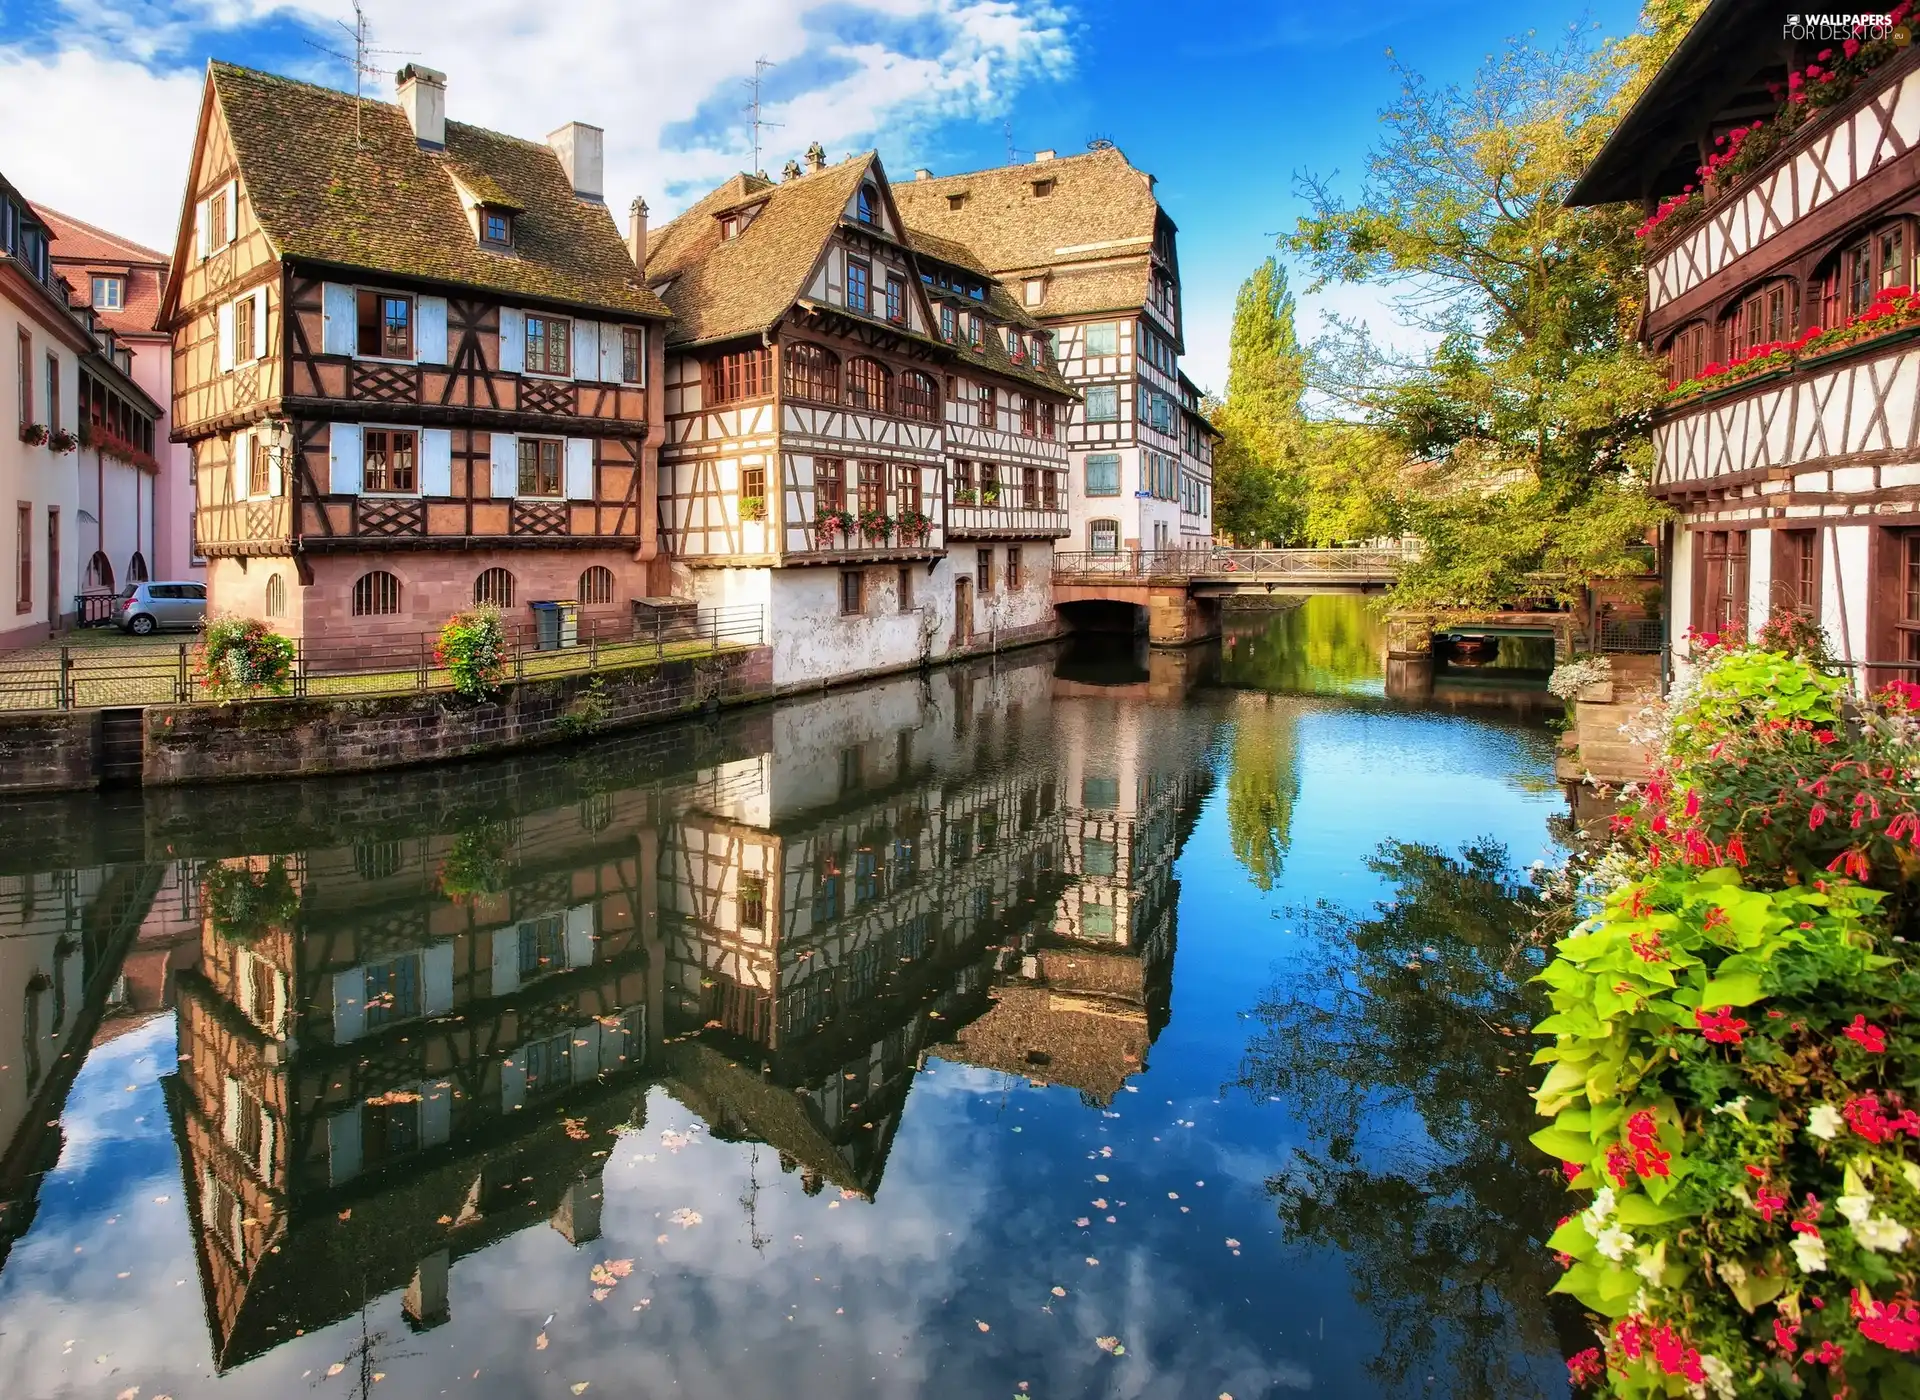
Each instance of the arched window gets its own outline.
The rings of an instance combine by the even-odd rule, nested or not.
[[[144,582],[149,580],[148,568],[142,553],[136,551],[130,559],[127,574],[128,583]]]
[[[931,377],[916,371],[909,371],[902,376],[899,394],[899,411],[907,418],[928,422],[939,422],[941,399],[939,387]]]
[[[515,591],[514,576],[505,568],[495,567],[483,571],[475,580],[474,599],[476,604],[505,608],[513,606]]]
[[[1093,554],[1117,554],[1119,550],[1119,523],[1114,519],[1096,519],[1089,522],[1089,548]]]
[[[1821,296],[1821,328],[1834,329],[1865,312],[1879,294],[1898,287],[1912,287],[1915,249],[1911,220],[1895,219],[1848,236],[1817,272],[1814,280]]]
[[[793,342],[783,348],[783,371],[784,393],[789,397],[828,403],[839,403],[839,360],[835,354],[824,347],[807,342]]]
[[[1670,365],[1670,383],[1676,386],[1698,377],[1709,360],[1708,347],[1709,340],[1708,327],[1705,322],[1694,322],[1678,330],[1666,346]]]
[[[862,183],[858,193],[856,207],[858,221],[868,226],[877,223],[879,202],[877,190],[872,184]]]
[[[82,585],[84,591],[112,591],[114,584],[113,569],[107,556],[101,551],[96,551],[89,560]]]
[[[386,571],[374,571],[361,576],[354,584],[351,613],[355,616],[396,615],[400,610],[401,586],[397,577]]]
[[[268,618],[283,618],[286,611],[286,590],[283,576],[278,573],[273,573],[268,577],[265,588],[265,613]]]
[[[860,358],[849,361],[846,367],[846,402],[852,407],[877,412],[889,412],[891,405],[891,375],[885,366],[872,359]]]
[[[614,586],[614,577],[610,569],[604,566],[591,566],[582,573],[579,579],[577,593],[579,602],[583,604],[606,604],[612,602]]]
[[[1725,356],[1729,361],[1749,355],[1763,346],[1791,340],[1794,336],[1798,309],[1795,283],[1789,279],[1776,279],[1747,289],[1736,300],[1723,321]]]

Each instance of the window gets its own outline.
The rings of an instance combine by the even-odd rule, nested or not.
[[[481,214],[481,239],[488,244],[503,247],[510,246],[512,242],[512,216],[504,210],[482,208]]]
[[[1087,422],[1116,422],[1119,416],[1118,399],[1118,387],[1113,385],[1090,386],[1086,391],[1085,414]]]
[[[91,279],[91,304],[99,310],[118,310],[123,308],[125,281],[122,277],[94,275]]]
[[[878,195],[874,185],[863,183],[858,192],[856,204],[856,216],[859,223],[873,226],[877,221]]]
[[[1116,843],[1110,840],[1088,838],[1082,841],[1082,870],[1085,875],[1110,877],[1115,875],[1117,867]]]
[[[939,386],[931,377],[916,371],[909,371],[903,375],[901,382],[899,412],[907,418],[931,423],[939,421],[941,396]]]
[[[521,438],[518,444],[519,465],[518,480],[518,494],[522,496],[559,497],[561,488],[562,442],[556,439]]]
[[[1042,439],[1051,440],[1056,437],[1056,406],[1050,402],[1044,402],[1039,405],[1039,435]]]
[[[1086,459],[1086,482],[1085,491],[1088,496],[1116,496],[1120,494],[1120,458],[1118,454],[1091,454]]]
[[[1119,552],[1119,529],[1117,521],[1109,519],[1097,519],[1089,522],[1089,547],[1091,552],[1097,554],[1115,554]]]
[[[1898,660],[1920,663],[1920,531],[1907,531],[1897,537],[1900,550],[1899,558],[1901,607],[1895,624]],[[1911,671],[1907,678],[1913,679]]]
[[[1832,329],[1867,310],[1879,290],[1912,284],[1913,245],[1906,220],[1897,220],[1850,240],[1823,268],[1816,279],[1820,289],[1822,326]]]
[[[130,557],[127,576],[129,582],[143,582],[148,581],[149,576],[146,562],[142,553],[137,551]],[[205,597],[204,588],[196,596]]]
[[[857,571],[845,571],[840,574],[840,610],[843,615],[860,614],[863,610],[862,572]]]
[[[896,520],[904,518],[908,512],[918,511],[920,504],[920,468],[908,465],[894,467],[894,491]]]
[[[255,433],[247,437],[249,460],[246,464],[249,497],[264,497],[271,494],[270,447],[261,434]],[[368,490],[385,489],[368,486]]]
[[[976,588],[979,595],[983,597],[991,591],[993,578],[993,551],[989,548],[981,548],[976,550]]]
[[[526,1091],[529,1098],[545,1097],[563,1092],[572,1085],[571,1055],[573,1032],[564,1033],[531,1043],[526,1047]]]
[[[726,354],[706,363],[705,398],[708,407],[769,396],[772,392],[772,352],[769,348],[758,347]]]
[[[364,491],[368,493],[412,493],[418,490],[417,461],[417,435],[414,431],[366,428],[364,432]],[[255,450],[257,459],[263,454],[264,445],[256,439]],[[264,484],[253,489],[253,494],[265,494]]]
[[[843,459],[831,458],[816,458],[814,469],[815,480],[816,512],[827,510],[841,511],[845,509],[845,465]]]
[[[1781,342],[1791,338],[1794,306],[1793,283],[1779,280],[1751,291],[1739,301],[1728,320],[1726,345],[1729,358],[1745,355],[1763,345]]]
[[[520,978],[525,981],[567,968],[565,918],[560,915],[549,915],[521,922],[517,929],[517,967]]]
[[[273,573],[267,580],[265,591],[265,613],[268,618],[283,618],[286,612],[286,588],[284,577],[278,573]]]
[[[95,551],[90,559],[82,580],[82,588],[86,591],[113,591],[113,568],[105,552]]]
[[[839,402],[839,362],[837,356],[822,346],[802,341],[788,344],[783,351],[783,391],[788,397],[826,403]]]
[[[621,332],[621,382],[635,384],[644,383],[646,350],[644,327],[622,327]]]
[[[976,388],[977,425],[984,428],[997,428],[996,390],[989,384],[978,384]]]
[[[1060,473],[1047,471],[1042,474],[1043,494],[1043,505],[1046,510],[1052,511],[1059,509],[1059,495]]]
[[[612,601],[615,581],[611,570],[604,566],[591,566],[580,575],[577,585],[577,596],[580,603],[588,605],[606,604]]]
[[[1024,304],[1030,307],[1035,307],[1043,304],[1045,291],[1045,280],[1040,278],[1029,278],[1024,285]]]
[[[847,283],[846,298],[848,307],[853,310],[864,312],[870,311],[870,269],[867,264],[850,260],[847,267]]]
[[[1018,330],[1008,327],[1004,333],[1006,352],[1010,361],[1017,364],[1024,359],[1024,343]]]
[[[950,212],[956,212],[964,208],[968,195],[964,192],[948,195],[948,204]]]
[[[16,536],[17,570],[16,611],[29,612],[32,608],[33,563],[32,554],[33,530],[33,508],[31,504],[22,503],[17,506]]]
[[[863,461],[858,464],[858,508],[861,513],[884,511],[886,463],[874,461]]]
[[[32,359],[32,336],[24,327],[17,332],[18,357],[17,380],[19,424],[25,426],[33,422]]]
[[[1772,608],[1817,617],[1819,609],[1819,532],[1814,529],[1777,530],[1774,534]]]
[[[766,469],[762,466],[741,468],[739,492],[742,519],[766,519]],[[757,514],[749,514],[757,509]]]
[[[737,237],[741,227],[739,217],[733,214],[727,214],[720,219],[720,230],[723,241],[731,241]]]
[[[399,613],[401,592],[399,580],[393,574],[383,571],[374,571],[362,576],[354,585],[352,600],[352,612],[354,616],[392,615]]]
[[[890,322],[903,323],[905,319],[905,286],[902,280],[889,274],[885,282],[885,299],[886,317]]]
[[[982,505],[992,506],[999,503],[1000,485],[997,464],[990,462],[981,462],[980,467]]]
[[[357,354],[367,357],[402,359],[413,359],[413,297],[363,289],[357,293]],[[236,311],[236,336],[241,317]]]
[[[1742,531],[1705,531],[1697,535],[1697,566],[1695,626],[1705,633],[1717,633],[1727,629],[1744,630],[1746,624],[1748,584],[1748,533]]]
[[[231,241],[232,234],[228,227],[228,214],[229,202],[227,189],[223,186],[206,203],[208,235],[207,246],[214,249],[223,247]]]
[[[255,331],[256,325],[254,296],[248,296],[233,302],[231,314],[233,319],[233,360],[235,364],[249,363],[259,357],[259,348],[256,343]]]
[[[954,341],[956,336],[956,314],[954,308],[943,305],[940,309],[940,321],[942,338],[948,342]]]
[[[525,369],[527,373],[566,376],[571,374],[570,358],[571,322],[563,319],[528,314],[525,319]]]
[[[761,930],[765,928],[765,880],[763,876],[744,874],[739,877],[739,926],[743,929]]]
[[[476,604],[507,608],[513,606],[515,591],[515,581],[513,575],[505,568],[496,567],[483,570],[476,579],[473,598]]]
[[[866,358],[858,358],[848,362],[846,369],[846,401],[851,407],[881,413],[890,411],[891,373],[877,361]]]
[[[367,966],[364,970],[365,984],[365,1024],[370,1028],[418,1016],[421,1010],[420,961],[418,954],[409,954],[384,963]]]
[[[1021,430],[1024,436],[1033,437],[1038,435],[1039,414],[1037,401],[1031,395],[1022,395],[1020,408]]]
[[[1022,549],[1018,546],[1009,546],[1006,551],[1006,567],[1005,578],[1008,591],[1017,591],[1022,585]]]
[[[1708,333],[1705,323],[1694,323],[1679,330],[1669,344],[1670,382],[1676,386],[1698,377],[1708,362]]]
[[[1045,178],[1032,181],[1032,189],[1035,197],[1046,197],[1051,195],[1055,186],[1055,181],[1051,178]]]
[[[1118,354],[1118,323],[1107,322],[1088,325],[1086,329],[1085,349],[1087,356],[1109,356]]]
[[[913,610],[913,572],[911,568],[903,567],[897,571],[896,590],[897,607],[900,612],[905,613]]]
[[[62,425],[62,405],[61,401],[59,361],[55,353],[48,351],[45,361],[47,425],[51,430],[59,430]]]

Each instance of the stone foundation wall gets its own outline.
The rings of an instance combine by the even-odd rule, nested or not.
[[[279,700],[227,705],[156,706],[145,711],[143,783],[156,786],[285,777],[402,767],[538,745],[665,719],[713,704],[738,704],[768,697],[772,690],[771,651],[764,647],[631,669],[524,682],[509,686],[498,700],[474,705],[443,693],[350,700]]]
[[[0,792],[21,793],[72,791],[95,787],[98,711],[57,712],[37,711],[16,713],[0,712]]]

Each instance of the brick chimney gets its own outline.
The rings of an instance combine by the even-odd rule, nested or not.
[[[419,64],[408,64],[397,74],[398,100],[420,147],[436,151],[444,149],[446,138],[446,74]]]
[[[604,133],[601,128],[576,121],[568,123],[550,134],[547,140],[567,174],[575,194],[582,199],[598,203],[603,201]]]
[[[930,169],[923,167],[915,169],[913,173],[916,181],[928,181],[934,178],[933,173]]]
[[[826,154],[823,146],[817,141],[809,146],[804,154],[809,173],[818,173],[826,168]]]
[[[1057,152],[1053,149],[1044,149],[1034,152],[1033,159],[1034,163],[1041,163],[1053,160]]]
[[[637,268],[643,272],[647,254],[649,209],[643,198],[637,196],[630,205],[627,244],[629,253]]]

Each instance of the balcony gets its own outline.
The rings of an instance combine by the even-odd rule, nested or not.
[[[1027,506],[1020,503],[1020,491],[1003,488],[1001,494],[989,503],[981,502],[970,493],[961,492],[958,499],[947,507],[946,532],[949,539],[1010,538],[1041,539],[1063,538],[1070,532],[1065,504]]]
[[[286,552],[291,535],[290,499],[283,497],[249,500],[217,505],[199,505],[194,514],[195,551],[205,557],[242,556]]]

